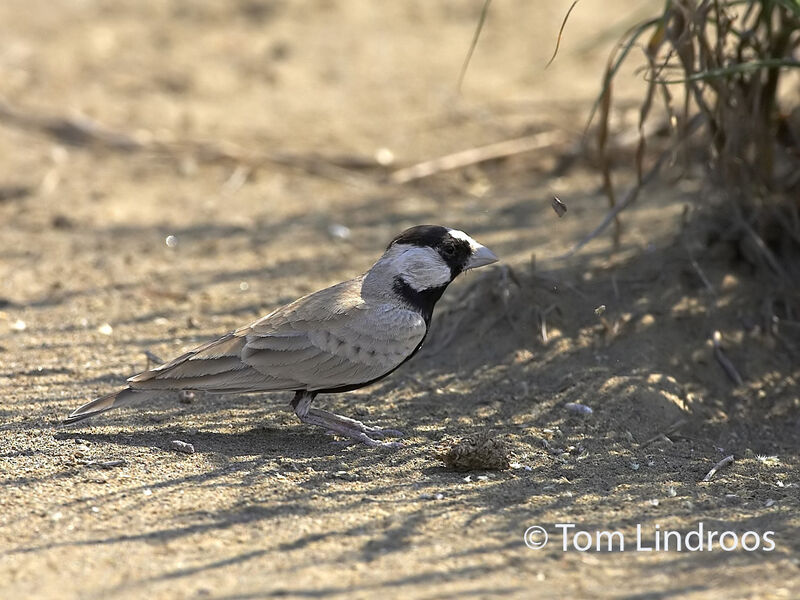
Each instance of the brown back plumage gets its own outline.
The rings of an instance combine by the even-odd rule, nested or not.
[[[374,380],[396,368],[418,347],[426,332],[425,322],[418,314],[402,306],[362,295],[362,276],[301,298],[248,325],[193,350],[169,362],[130,378],[128,382],[133,390],[194,389],[217,392],[294,390],[305,389],[312,391],[352,386]]]

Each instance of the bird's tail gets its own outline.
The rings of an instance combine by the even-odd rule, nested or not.
[[[97,415],[140,399],[147,395],[127,387],[117,391],[93,400],[81,406],[74,411],[64,420],[64,424],[71,424]]]

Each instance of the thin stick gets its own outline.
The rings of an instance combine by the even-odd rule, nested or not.
[[[41,131],[63,143],[76,146],[99,144],[118,151],[129,152],[143,149],[147,143],[125,133],[114,131],[87,117],[80,116],[66,117],[59,116],[53,117],[28,114],[0,100],[0,121],[5,121],[21,129]]]
[[[641,444],[640,445],[640,449],[647,446],[658,440],[663,439],[671,443],[673,443],[668,436],[673,434],[684,425],[686,424],[686,419],[680,419],[672,424],[663,431],[658,433]]]
[[[233,144],[224,141],[210,142],[191,140],[164,142],[110,129],[98,122],[85,117],[41,116],[24,112],[0,100],[0,123],[6,123],[24,130],[40,132],[65,144],[80,147],[97,147],[106,148],[119,152],[148,152],[164,154],[175,159],[189,153],[200,162],[209,163],[232,162],[238,167],[260,168],[267,164],[299,169],[309,174],[340,182],[357,188],[369,188],[377,184],[376,180],[354,173],[352,165],[362,167],[368,164],[378,164],[358,157],[345,160],[320,156],[315,154],[299,155],[278,152],[270,153],[255,153],[246,151]]]
[[[714,296],[715,292],[713,286],[710,282],[702,269],[699,264],[696,260],[693,253],[689,247],[689,246],[684,239],[683,244],[684,248],[686,251],[691,265],[702,282],[710,293]]]
[[[719,470],[729,465],[734,462],[734,455],[729,455],[724,458],[717,463],[705,476],[702,480],[704,482],[709,482]]]
[[[562,136],[554,132],[545,132],[469,149],[446,155],[426,161],[392,172],[389,177],[390,182],[396,184],[403,184],[428,177],[443,172],[458,169],[496,159],[503,158],[528,152],[548,148],[563,140]]]
[[[724,352],[721,346],[721,335],[719,331],[714,331],[711,339],[714,350],[714,356],[730,379],[738,386],[743,385],[743,379],[733,364],[724,353]]]
[[[789,276],[780,264],[774,255],[766,245],[763,240],[741,216],[738,220],[739,220],[741,226],[753,241],[756,247],[761,253],[769,265],[775,272],[779,276],[785,280],[789,280]]]

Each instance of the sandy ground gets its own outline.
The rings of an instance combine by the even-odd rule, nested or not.
[[[559,168],[581,133],[614,33],[648,8],[645,2],[584,2],[574,12],[557,63],[543,71],[568,2],[496,1],[459,97],[454,87],[482,2],[144,2],[7,0],[0,5],[0,371],[0,596],[4,598],[520,597],[711,598],[792,598],[800,596],[800,373],[798,329],[771,317],[798,314],[796,290],[782,290],[727,245],[680,232],[681,212],[706,190],[695,176],[657,184],[625,218],[623,244],[616,252],[605,235],[568,260],[556,258],[595,226],[606,210],[596,171],[584,160]],[[366,390],[318,399],[321,406],[406,432],[406,447],[395,452],[337,445],[325,433],[296,423],[285,394],[197,398],[186,404],[173,395],[69,429],[58,424],[69,411],[145,367],[145,350],[168,358],[300,295],[363,272],[402,228],[427,221],[461,227],[494,250],[504,262],[453,284],[441,306],[425,351],[390,378]],[[375,156],[399,167],[450,152],[536,133],[552,136],[548,149],[403,185],[386,183]],[[450,441],[478,433],[497,435],[513,448],[513,469],[462,473],[446,469],[436,452]],[[652,548],[656,530],[756,532],[742,541],[759,550],[635,552],[637,523]],[[619,530],[626,549],[578,551],[556,523],[574,523],[577,531]],[[90,144],[46,118],[89,118],[124,136]],[[717,362],[709,339],[715,329],[744,382],[736,387]],[[551,541],[538,551],[525,546],[522,534],[533,524],[547,528]],[[617,93],[631,98],[640,84],[628,71]],[[549,205],[556,193],[569,210],[560,220]],[[703,483],[711,467],[730,454],[736,459]],[[171,450],[173,439],[194,444],[194,455]],[[619,174],[624,181],[631,154],[619,153]],[[571,412],[568,402],[590,406],[591,416]]]

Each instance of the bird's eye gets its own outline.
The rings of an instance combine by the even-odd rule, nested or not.
[[[442,252],[445,257],[453,257],[455,254],[455,246],[452,244],[445,244],[442,248]]]

